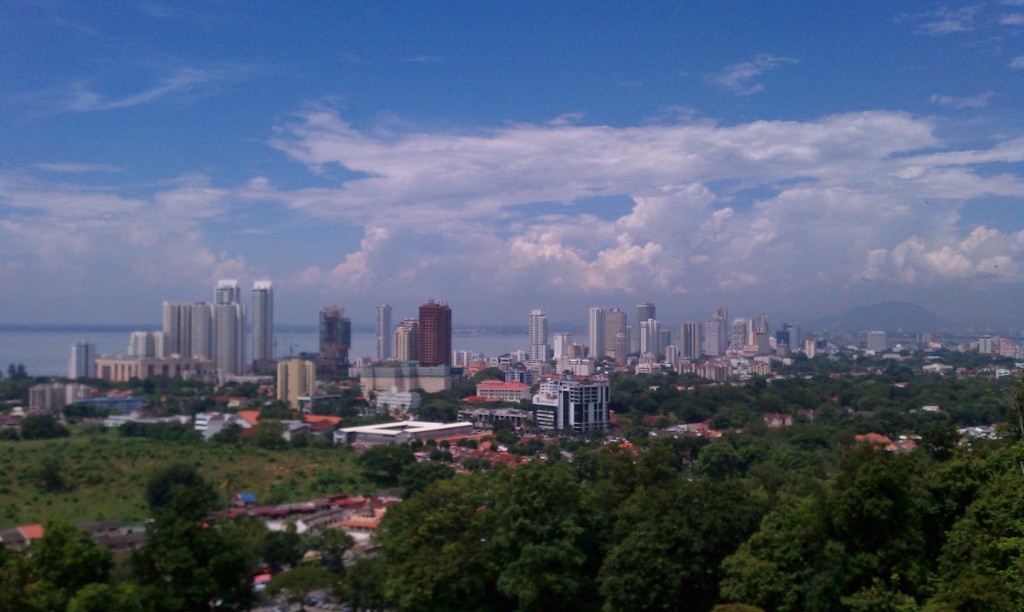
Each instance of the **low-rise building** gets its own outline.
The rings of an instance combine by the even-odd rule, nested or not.
[[[609,420],[610,387],[608,379],[597,376],[588,378],[572,376],[566,376],[560,380],[541,383],[539,394],[533,395],[533,418],[539,428],[553,430],[572,430],[578,432],[597,430],[603,432],[607,431]]]
[[[496,380],[483,380],[476,387],[476,395],[491,401],[503,401],[516,402],[530,398],[530,386],[520,382],[504,382]]]
[[[334,434],[334,443],[349,444],[357,444],[370,447],[394,444],[405,444],[412,440],[424,440],[469,435],[473,433],[474,426],[471,422],[441,423],[410,421],[401,421],[390,423],[386,423],[338,429]]]

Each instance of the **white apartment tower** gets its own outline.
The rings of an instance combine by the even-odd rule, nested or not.
[[[588,356],[596,360],[601,358],[606,354],[605,339],[605,319],[606,309],[599,307],[593,307],[589,309],[588,330],[589,351]]]
[[[273,290],[271,280],[254,282],[252,294],[252,362],[267,361],[274,359],[273,328]]]
[[[555,359],[569,356],[569,348],[572,343],[572,334],[567,332],[558,332],[553,335],[553,355]]]
[[[96,349],[94,344],[82,341],[76,343],[71,346],[68,377],[71,379],[88,378],[96,378]]]
[[[205,302],[197,302],[191,304],[190,352],[182,354],[183,357],[198,357],[213,360],[214,356],[213,306]]]
[[[535,309],[531,311],[529,319],[529,361],[546,361],[548,357],[548,320],[541,309]]]
[[[128,349],[128,356],[132,357],[163,358],[167,357],[166,348],[166,334],[162,332],[144,331],[136,331],[131,333]]]
[[[192,313],[194,304],[190,302],[176,301],[163,301],[163,332],[166,336],[166,344],[165,348],[168,354],[176,354],[186,357],[191,357],[193,353],[192,342]]]
[[[651,354],[656,357],[661,354],[660,339],[661,341],[660,329],[660,325],[658,321],[653,319],[650,319],[640,322],[640,354]]]
[[[391,329],[392,331],[392,306],[385,304],[376,307],[376,356],[378,360],[388,360],[393,357]]]
[[[419,341],[419,323],[417,319],[407,318],[401,321],[395,333],[396,357],[398,361],[418,361],[419,357],[418,349]]]
[[[223,373],[240,375],[244,373],[245,359],[245,313],[240,301],[240,291],[237,280],[220,280],[215,290],[215,300],[213,317],[214,329],[214,363],[217,370]]]
[[[620,363],[624,362],[626,355],[626,350],[619,345],[620,340],[627,338],[627,318],[625,313],[617,308],[613,308],[605,310],[605,323],[604,344],[605,352],[614,358],[616,363]]]

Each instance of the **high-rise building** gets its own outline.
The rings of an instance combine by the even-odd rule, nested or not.
[[[656,356],[660,355],[660,342],[661,338],[660,331],[660,325],[658,321],[653,319],[650,319],[640,322],[640,355],[649,354]]]
[[[131,333],[128,349],[128,355],[132,357],[163,358],[167,357],[165,340],[167,335],[162,332],[144,331],[136,331]]]
[[[392,306],[384,304],[376,307],[376,356],[377,360],[388,360],[393,358],[392,343]]]
[[[231,279],[219,280],[215,288],[214,305],[221,305],[232,304],[241,302],[241,291],[237,280]]]
[[[680,326],[679,337],[680,357],[684,359],[699,359],[702,352],[702,327],[700,323],[695,321],[685,321]]]
[[[705,353],[710,356],[721,356],[725,354],[729,345],[728,312],[727,308],[717,308],[713,310],[711,319],[706,323],[705,336]]]
[[[738,351],[742,351],[745,345],[748,344],[749,336],[749,320],[745,318],[737,318],[732,321],[729,346],[729,350]]]
[[[626,339],[627,327],[627,318],[625,313],[617,308],[612,308],[605,311],[605,322],[604,345],[605,351],[609,356],[613,357],[616,363],[621,363],[625,361],[626,355],[623,351],[616,351],[618,334],[622,334]]]
[[[434,300],[430,300],[419,307],[419,362],[421,366],[427,367],[441,365],[451,365],[452,351],[452,311],[448,305]]]
[[[599,307],[593,307],[589,309],[588,330],[589,351],[588,356],[596,360],[601,358],[606,354],[605,339],[605,317],[606,309]]]
[[[319,350],[318,367],[325,373],[336,374],[339,369],[347,367],[349,362],[348,353],[351,346],[351,322],[344,314],[344,310],[336,306],[325,306],[320,309],[319,318]]]
[[[565,332],[558,332],[553,335],[553,355],[555,359],[557,359],[568,356],[569,352],[569,348],[572,344],[572,334]]]
[[[416,319],[406,318],[401,321],[395,332],[396,357],[398,361],[418,361],[419,353],[419,323]]]
[[[271,281],[255,281],[252,293],[252,360],[254,364],[271,361],[274,357],[273,332],[273,290]]]
[[[241,375],[245,370],[245,315],[243,306],[238,302],[226,304],[218,304],[214,306],[214,364],[217,371],[228,374]]]
[[[767,314],[758,314],[750,318],[750,331],[751,335],[754,333],[769,333],[769,318]]]
[[[213,318],[213,306],[205,302],[191,303],[190,313],[190,353],[180,355],[187,358],[195,357],[213,360],[215,356],[215,342]]]
[[[610,386],[607,379],[600,377],[593,377],[587,380],[580,380],[570,375],[556,381],[542,383],[538,394],[533,396],[533,412],[534,420],[540,428],[550,430],[572,430],[579,433],[593,430],[606,431],[609,423]]]
[[[298,409],[298,397],[312,395],[315,389],[316,377],[315,362],[301,359],[289,359],[278,362],[277,367],[277,383],[276,396],[279,401],[287,402],[292,409]]]
[[[659,329],[659,339],[658,344],[659,350],[659,354],[663,354],[667,347],[673,344],[672,341],[672,335],[670,329]]]
[[[166,336],[166,350],[168,354],[176,354],[187,357],[192,356],[193,350],[191,341],[192,329],[192,313],[193,303],[180,301],[163,301],[163,332]]]
[[[245,311],[240,302],[241,294],[237,279],[220,280],[215,287],[213,312],[213,359],[216,369],[223,373],[239,375],[244,373],[246,361],[245,357],[245,334],[246,328]]]
[[[637,321],[645,321],[653,319],[657,319],[655,304],[647,302],[637,304]]]
[[[529,323],[529,359],[532,361],[546,361],[548,358],[548,319],[541,309],[535,309],[530,312]]]
[[[68,370],[68,378],[72,379],[87,378],[96,378],[96,349],[93,343],[83,341],[73,344],[71,347]]]
[[[870,331],[867,335],[867,350],[873,351],[877,353],[882,353],[886,351],[888,347],[887,340],[887,335],[885,331]]]

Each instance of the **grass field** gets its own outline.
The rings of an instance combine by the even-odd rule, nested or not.
[[[0,529],[54,519],[76,522],[113,518],[127,524],[139,524],[150,517],[143,495],[147,481],[156,470],[177,463],[193,463],[221,496],[225,507],[231,495],[244,491],[254,492],[261,504],[299,501],[337,492],[362,493],[369,490],[351,451],[342,447],[293,449],[278,451],[265,450],[248,445],[232,446],[203,443],[168,442],[142,438],[122,438],[114,431],[87,433],[77,431],[70,437],[56,440],[0,441]],[[52,477],[55,469],[64,485],[60,490],[47,490],[43,475],[48,470]]]

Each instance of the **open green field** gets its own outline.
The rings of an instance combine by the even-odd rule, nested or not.
[[[244,491],[254,492],[260,503],[278,503],[303,500],[338,492],[363,493],[369,490],[351,451],[344,447],[291,449],[276,451],[262,449],[249,445],[226,445],[161,441],[152,439],[119,437],[115,431],[86,433],[76,430],[70,438],[24,441],[0,441],[0,529],[54,519],[76,522],[115,518],[127,524],[139,524],[150,517],[143,493],[148,479],[157,470],[176,463],[196,464],[205,479],[215,487],[226,505],[233,494]],[[54,469],[63,486],[52,491]]]

